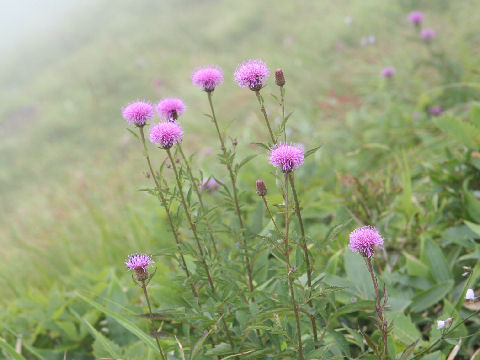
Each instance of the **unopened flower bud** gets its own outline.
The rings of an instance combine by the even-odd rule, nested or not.
[[[238,142],[236,138],[235,137],[232,141],[232,145],[235,146],[237,146]]]
[[[280,86],[284,86],[286,82],[285,79],[282,69],[277,69],[275,72],[275,81],[276,85]]]
[[[267,193],[267,189],[266,184],[262,181],[264,180],[258,179],[256,182],[256,192],[259,196],[264,197]]]
[[[465,299],[471,301],[475,300],[475,296],[474,291],[473,289],[468,289],[466,293]]]

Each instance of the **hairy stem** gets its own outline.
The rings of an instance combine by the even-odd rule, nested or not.
[[[287,267],[287,278],[291,296],[292,305],[295,316],[297,330],[299,359],[303,360],[303,346],[301,336],[301,329],[298,308],[296,303],[294,290],[293,286],[293,282],[290,276],[291,271],[291,267],[289,257],[290,253],[289,248],[289,241],[288,237],[289,231],[289,225],[288,202],[288,174],[285,174],[285,235],[284,240],[285,256]]]
[[[158,339],[158,334],[154,324],[153,315],[151,308],[150,302],[146,286],[145,280],[141,280],[141,286],[143,290],[144,294],[148,307],[149,312],[149,316],[151,321],[152,330],[159,350],[162,358],[164,360],[168,360],[163,352],[163,351]]]
[[[217,119],[215,113],[212,100],[212,92],[207,92],[210,107],[213,121],[221,144],[221,148],[225,161],[226,166],[231,180],[233,192],[233,198],[235,210],[241,230],[242,234],[243,243],[244,251],[243,249],[245,267],[247,275],[249,291],[253,293],[253,278],[252,274],[253,270],[246,250],[247,246],[247,240],[242,217],[239,204],[238,198],[238,194],[236,184],[236,177],[233,170],[232,165],[227,153],[224,140],[219,128]]]
[[[189,281],[192,292],[196,299],[200,303],[199,295],[189,271],[186,264],[183,254],[181,250],[181,244],[176,227],[175,226],[166,200],[161,190],[160,185],[157,178],[152,166],[145,140],[144,129],[143,127],[139,127],[139,131],[144,149],[144,156],[147,162],[150,172],[155,184],[157,192],[157,195],[161,203],[165,210],[167,217],[169,223],[180,255],[180,264],[186,275],[187,280]]]
[[[303,221],[300,208],[298,197],[295,186],[293,172],[288,172],[288,178],[289,178],[295,204],[295,210],[298,220],[300,228],[301,235],[302,247],[304,252],[304,256],[307,268],[308,297],[311,298],[312,287],[312,265],[310,262]],[[317,327],[314,315],[310,315],[315,345],[316,349],[320,347],[317,343],[318,339]],[[308,305],[313,309],[313,304],[311,299],[308,301]]]
[[[190,181],[193,187],[198,199],[202,213],[205,218],[205,220],[209,233],[209,235],[215,255],[219,254],[218,253],[215,240],[213,236],[213,232],[212,227],[208,218],[203,200],[201,193],[199,189],[199,184],[196,183],[190,164],[188,160],[183,151],[181,144],[179,142],[178,148],[185,164]]]
[[[380,296],[378,286],[378,281],[374,273],[373,267],[370,258],[364,256],[364,259],[367,266],[369,272],[371,276],[375,291],[376,301],[376,311],[380,321],[380,329],[382,333],[384,345],[384,356],[386,360],[388,360],[389,356],[388,351],[388,325],[386,320],[383,314],[383,307],[380,300]]]
[[[270,136],[273,143],[274,144],[278,143],[277,142],[275,138],[272,130],[270,124],[266,110],[264,104],[264,102],[259,90],[256,90],[255,93],[258,101],[260,105],[260,109],[264,117]]]

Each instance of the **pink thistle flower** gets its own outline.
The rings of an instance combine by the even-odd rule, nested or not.
[[[208,192],[213,192],[219,189],[219,185],[215,179],[213,178],[209,178],[211,179],[204,179],[199,187],[200,190],[204,190]]]
[[[181,141],[183,136],[183,130],[177,122],[161,122],[151,127],[150,132],[150,141],[158,145],[164,149],[168,149],[172,147],[176,143]]]
[[[287,173],[293,171],[301,165],[304,161],[304,150],[303,146],[294,144],[280,143],[279,145],[275,145],[274,147],[270,149],[270,153],[269,160],[272,165],[276,167],[281,167],[282,172]]]
[[[350,239],[349,246],[352,251],[360,253],[361,255],[369,258],[373,255],[375,251],[375,247],[382,245],[384,241],[380,234],[375,227],[369,226],[364,226],[354,230],[350,235]]]
[[[243,87],[247,87],[254,91],[258,91],[265,85],[265,81],[269,74],[269,70],[262,60],[249,60],[239,64],[234,74],[235,79],[239,86]]]
[[[215,90],[215,88],[223,83],[223,72],[221,68],[217,66],[210,66],[208,67],[200,68],[194,71],[192,75],[192,83],[197,86],[201,88],[205,91],[210,92]]]
[[[175,121],[178,117],[182,115],[186,108],[182,100],[178,98],[165,98],[160,101],[157,106],[157,110],[160,116],[161,117],[169,121]]]
[[[129,256],[127,260],[126,259],[125,264],[129,269],[130,270],[144,270],[144,272],[149,265],[154,263],[154,262],[151,257],[151,256],[144,254],[134,254],[130,256]]]
[[[385,67],[381,72],[381,76],[383,76],[385,78],[392,78],[395,74],[395,69],[392,67]]]
[[[420,35],[423,40],[427,42],[431,41],[432,40],[436,37],[436,33],[433,29],[427,28],[425,29],[423,29]]]
[[[152,106],[149,102],[141,101],[137,101],[127,105],[126,107],[122,108],[122,116],[126,119],[128,123],[133,124],[140,127],[145,125],[147,121],[151,119],[154,115],[154,111]]]
[[[443,111],[442,107],[438,106],[431,106],[428,111],[431,115],[436,116],[437,116],[441,115]]]
[[[416,11],[414,11],[409,14],[408,19],[412,24],[417,25],[417,26],[421,24],[424,18],[424,16],[422,12]]]

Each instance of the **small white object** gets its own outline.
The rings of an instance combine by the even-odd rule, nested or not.
[[[466,293],[465,299],[468,300],[475,300],[475,296],[474,291],[473,289],[468,289]]]
[[[374,44],[376,40],[375,36],[373,35],[369,35],[368,37],[368,41],[370,44]]]
[[[345,24],[349,25],[353,23],[353,19],[349,16],[346,16],[344,19]]]
[[[450,325],[452,318],[447,318],[447,319],[443,321],[444,320],[437,320],[437,329],[441,329],[445,327],[448,327]]]

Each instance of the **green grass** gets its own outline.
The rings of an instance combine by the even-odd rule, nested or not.
[[[431,93],[430,89],[449,83],[480,83],[480,13],[473,11],[476,1],[340,1],[204,1],[182,0],[129,2],[100,2],[60,23],[54,35],[22,44],[0,59],[0,132],[2,140],[0,144],[0,283],[3,303],[17,309],[22,307],[13,300],[33,294],[42,298],[53,285],[68,290],[84,290],[107,275],[110,268],[121,269],[125,255],[138,250],[157,252],[172,245],[162,210],[152,198],[137,190],[149,185],[139,144],[127,131],[119,109],[128,102],[140,98],[155,101],[168,96],[182,97],[188,108],[182,120],[186,134],[183,147],[195,155],[196,167],[224,179],[225,171],[214,162],[217,145],[212,126],[202,114],[208,111],[205,95],[190,84],[190,74],[198,65],[219,64],[225,72],[225,83],[215,93],[216,108],[230,135],[238,138],[240,155],[261,151],[249,143],[267,140],[254,95],[233,82],[233,72],[238,63],[249,58],[263,58],[272,70],[282,67],[287,77],[287,111],[295,111],[288,125],[294,134],[292,140],[304,143],[308,149],[322,143],[322,149],[299,174],[312,238],[321,238],[327,232],[329,219],[347,217],[337,206],[345,203],[341,180],[346,175],[375,178],[391,181],[390,190],[400,188],[392,206],[410,216],[416,211],[410,201],[412,195],[421,205],[431,195],[425,168],[434,167],[445,159],[444,148],[455,141],[444,136],[427,115],[414,122],[412,112],[424,112],[426,105],[440,103],[453,113],[465,115],[464,106],[478,98],[478,90]],[[405,17],[414,8],[426,12],[426,25],[438,30],[434,48],[443,51],[450,61],[447,73],[420,62],[430,57],[427,48],[414,39],[415,33]],[[254,180],[263,176],[271,189],[276,187],[263,156],[257,156],[240,178],[241,188],[253,190]],[[277,124],[280,114],[269,94],[278,92],[271,79],[263,95]],[[398,70],[393,84],[386,84],[379,76],[380,70],[390,64]],[[360,47],[360,38],[374,34],[376,44]],[[414,246],[409,249],[415,257],[424,256],[422,248]],[[420,221],[440,221],[431,214],[422,214]],[[348,14],[355,21],[350,27],[343,22]],[[335,240],[339,248],[347,244],[344,238]],[[157,162],[164,156],[157,151],[153,159]]]

